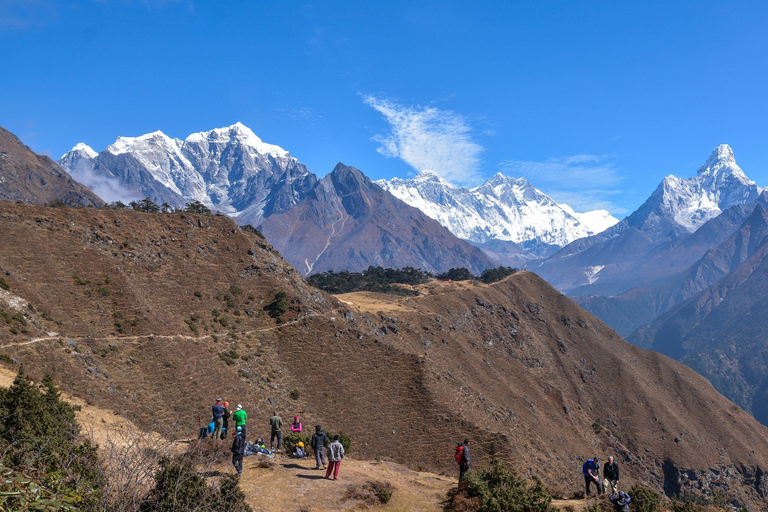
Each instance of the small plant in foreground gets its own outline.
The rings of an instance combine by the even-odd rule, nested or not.
[[[526,480],[511,473],[501,461],[493,460],[489,466],[467,473],[465,481],[461,482],[457,488],[450,491],[444,506],[445,511],[467,511],[474,510],[486,512],[521,511],[532,512],[551,512],[555,510],[551,505],[552,497],[546,488],[537,480],[530,486]]]

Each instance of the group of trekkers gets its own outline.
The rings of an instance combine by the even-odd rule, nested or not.
[[[265,442],[260,436],[255,443],[246,440],[246,426],[247,414],[240,403],[233,414],[229,412],[229,403],[218,397],[212,407],[212,419],[206,432],[201,432],[200,438],[210,436],[213,440],[226,439],[230,418],[235,426],[231,451],[233,453],[232,462],[238,476],[242,475],[242,464],[245,456],[260,453],[271,457],[283,448],[283,438],[282,433],[283,421],[275,409],[269,420],[271,433],[270,438],[270,447],[267,451]],[[316,425],[314,434],[311,439],[311,446],[316,458],[316,470],[327,469],[325,476],[328,479],[337,480],[341,461],[346,453],[338,435],[334,435],[333,441],[329,443],[328,437],[320,425]],[[306,458],[305,444],[299,440],[290,456],[297,458]],[[304,430],[299,416],[294,416],[294,420],[290,426],[291,433],[300,433]],[[327,454],[327,468],[326,467],[326,450]]]
[[[600,472],[600,466],[598,457],[590,458],[583,464],[582,471],[585,481],[585,486],[586,496],[589,498],[592,484],[594,484],[597,494],[602,494],[610,489],[611,493],[609,499],[614,506],[615,511],[628,512],[631,499],[627,493],[618,490],[619,474],[619,467],[613,456],[609,456],[608,461],[603,468],[603,478],[601,481]]]

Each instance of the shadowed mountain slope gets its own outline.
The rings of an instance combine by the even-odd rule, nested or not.
[[[695,295],[733,270],[750,256],[765,234],[764,222],[765,209],[768,204],[768,193],[763,192],[756,202],[730,208],[704,225],[699,230],[670,247],[665,247],[648,256],[644,261],[626,269],[627,281],[634,279],[636,274],[645,275],[646,284],[618,295],[608,296],[594,295],[573,297],[576,302],[607,322],[623,336],[628,336],[674,306]],[[603,291],[598,284],[592,292]],[[579,288],[572,293],[580,293]]]
[[[768,296],[765,285],[768,274],[768,210],[760,204],[740,231],[701,262],[700,269],[718,269],[724,274],[732,267],[736,267],[721,279],[636,332],[630,339],[635,343],[666,354],[684,362],[704,375],[724,394],[754,414],[759,421],[768,425],[768,330],[764,323],[768,310]]]
[[[0,353],[21,360],[34,377],[50,371],[66,391],[97,405],[121,412],[142,426],[188,438],[196,433],[198,412],[206,419],[215,395],[245,406],[249,414],[249,436],[265,435],[273,408],[286,417],[299,413],[307,426],[317,424],[351,435],[353,453],[362,458],[384,457],[416,467],[455,472],[452,456],[456,441],[469,436],[476,465],[494,456],[512,463],[524,475],[540,477],[556,494],[569,496],[581,489],[580,466],[586,456],[616,453],[626,486],[639,481],[671,493],[725,491],[736,503],[765,507],[764,461],[768,458],[768,430],[719,394],[701,376],[679,363],[631,345],[534,274],[523,271],[495,284],[434,282],[419,286],[420,296],[406,298],[364,293],[340,296],[346,304],[312,288],[261,237],[238,228],[229,218],[181,214],[150,214],[130,211],[52,208],[0,202],[0,269],[4,284],[0,289],[0,308],[8,321],[0,326]]]
[[[458,238],[436,221],[375,185],[356,168],[338,164],[332,172],[318,182],[307,196],[289,211],[269,216],[260,227],[267,239],[298,269],[305,274],[334,270],[360,271],[371,266],[398,268],[410,266],[432,272],[444,272],[454,267],[467,267],[478,276],[484,269],[498,266],[479,249]]]
[[[72,206],[100,206],[105,203],[87,188],[71,178],[68,173],[48,157],[35,154],[30,148],[26,146],[12,133],[0,126],[0,200],[38,204],[48,204],[61,203]]]

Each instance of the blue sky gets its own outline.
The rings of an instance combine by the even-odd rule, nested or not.
[[[284,147],[321,177],[340,161],[359,168],[372,179],[414,176],[419,170],[433,170],[454,184],[474,186],[498,172],[529,179],[537,188],[580,211],[604,207],[620,218],[639,207],[666,174],[691,177],[717,144],[730,143],[741,168],[760,185],[768,186],[768,6],[763,2],[698,1],[694,2],[490,2],[351,2],[0,0],[0,122],[35,150],[57,158],[79,141],[101,151],[119,135],[134,136],[158,130],[176,138],[241,121],[266,142]]]

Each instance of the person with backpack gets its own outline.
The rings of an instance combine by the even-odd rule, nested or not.
[[[626,493],[622,492],[618,492],[611,495],[609,499],[614,506],[614,510],[617,512],[630,512],[629,504],[631,501],[631,497]]]
[[[343,446],[340,441],[340,435],[335,434],[333,440],[329,446],[329,455],[328,453],[329,461],[325,478],[330,479],[331,472],[333,474],[333,480],[337,480],[341,461],[343,459],[345,452]]]
[[[470,439],[465,439],[463,443],[457,443],[457,446],[455,450],[455,460],[459,466],[460,472],[459,478],[459,482],[463,481],[465,473],[469,470],[470,466],[470,458],[468,444]]]
[[[599,472],[599,460],[597,456],[592,459],[588,459],[583,465],[583,475],[585,479],[586,496],[590,495],[591,484],[594,483],[597,489],[597,494],[602,494],[602,489]]]
[[[232,419],[236,427],[241,427],[242,433],[244,438],[246,438],[246,423],[247,415],[241,404],[238,404],[236,410],[232,415]]]
[[[237,476],[240,476],[242,472],[242,466],[246,445],[245,438],[240,427],[237,427],[236,435],[235,435],[231,449],[233,454],[232,459],[232,463],[236,470]]]
[[[325,447],[328,443],[328,439],[326,434],[322,429],[321,425],[314,426],[316,431],[311,439],[311,446],[315,454],[316,460],[316,470],[321,469],[321,461],[322,463],[322,469],[326,469],[326,464]]]
[[[214,424],[214,429],[212,433],[211,432],[211,437],[215,440],[220,438],[222,431],[223,424],[224,408],[222,405],[222,398],[217,398],[215,403],[212,407],[212,420]]]
[[[611,495],[615,495],[618,491],[619,471],[618,465],[615,461],[613,456],[608,456],[608,463],[603,467],[604,485],[604,489],[606,494],[610,488]]]

